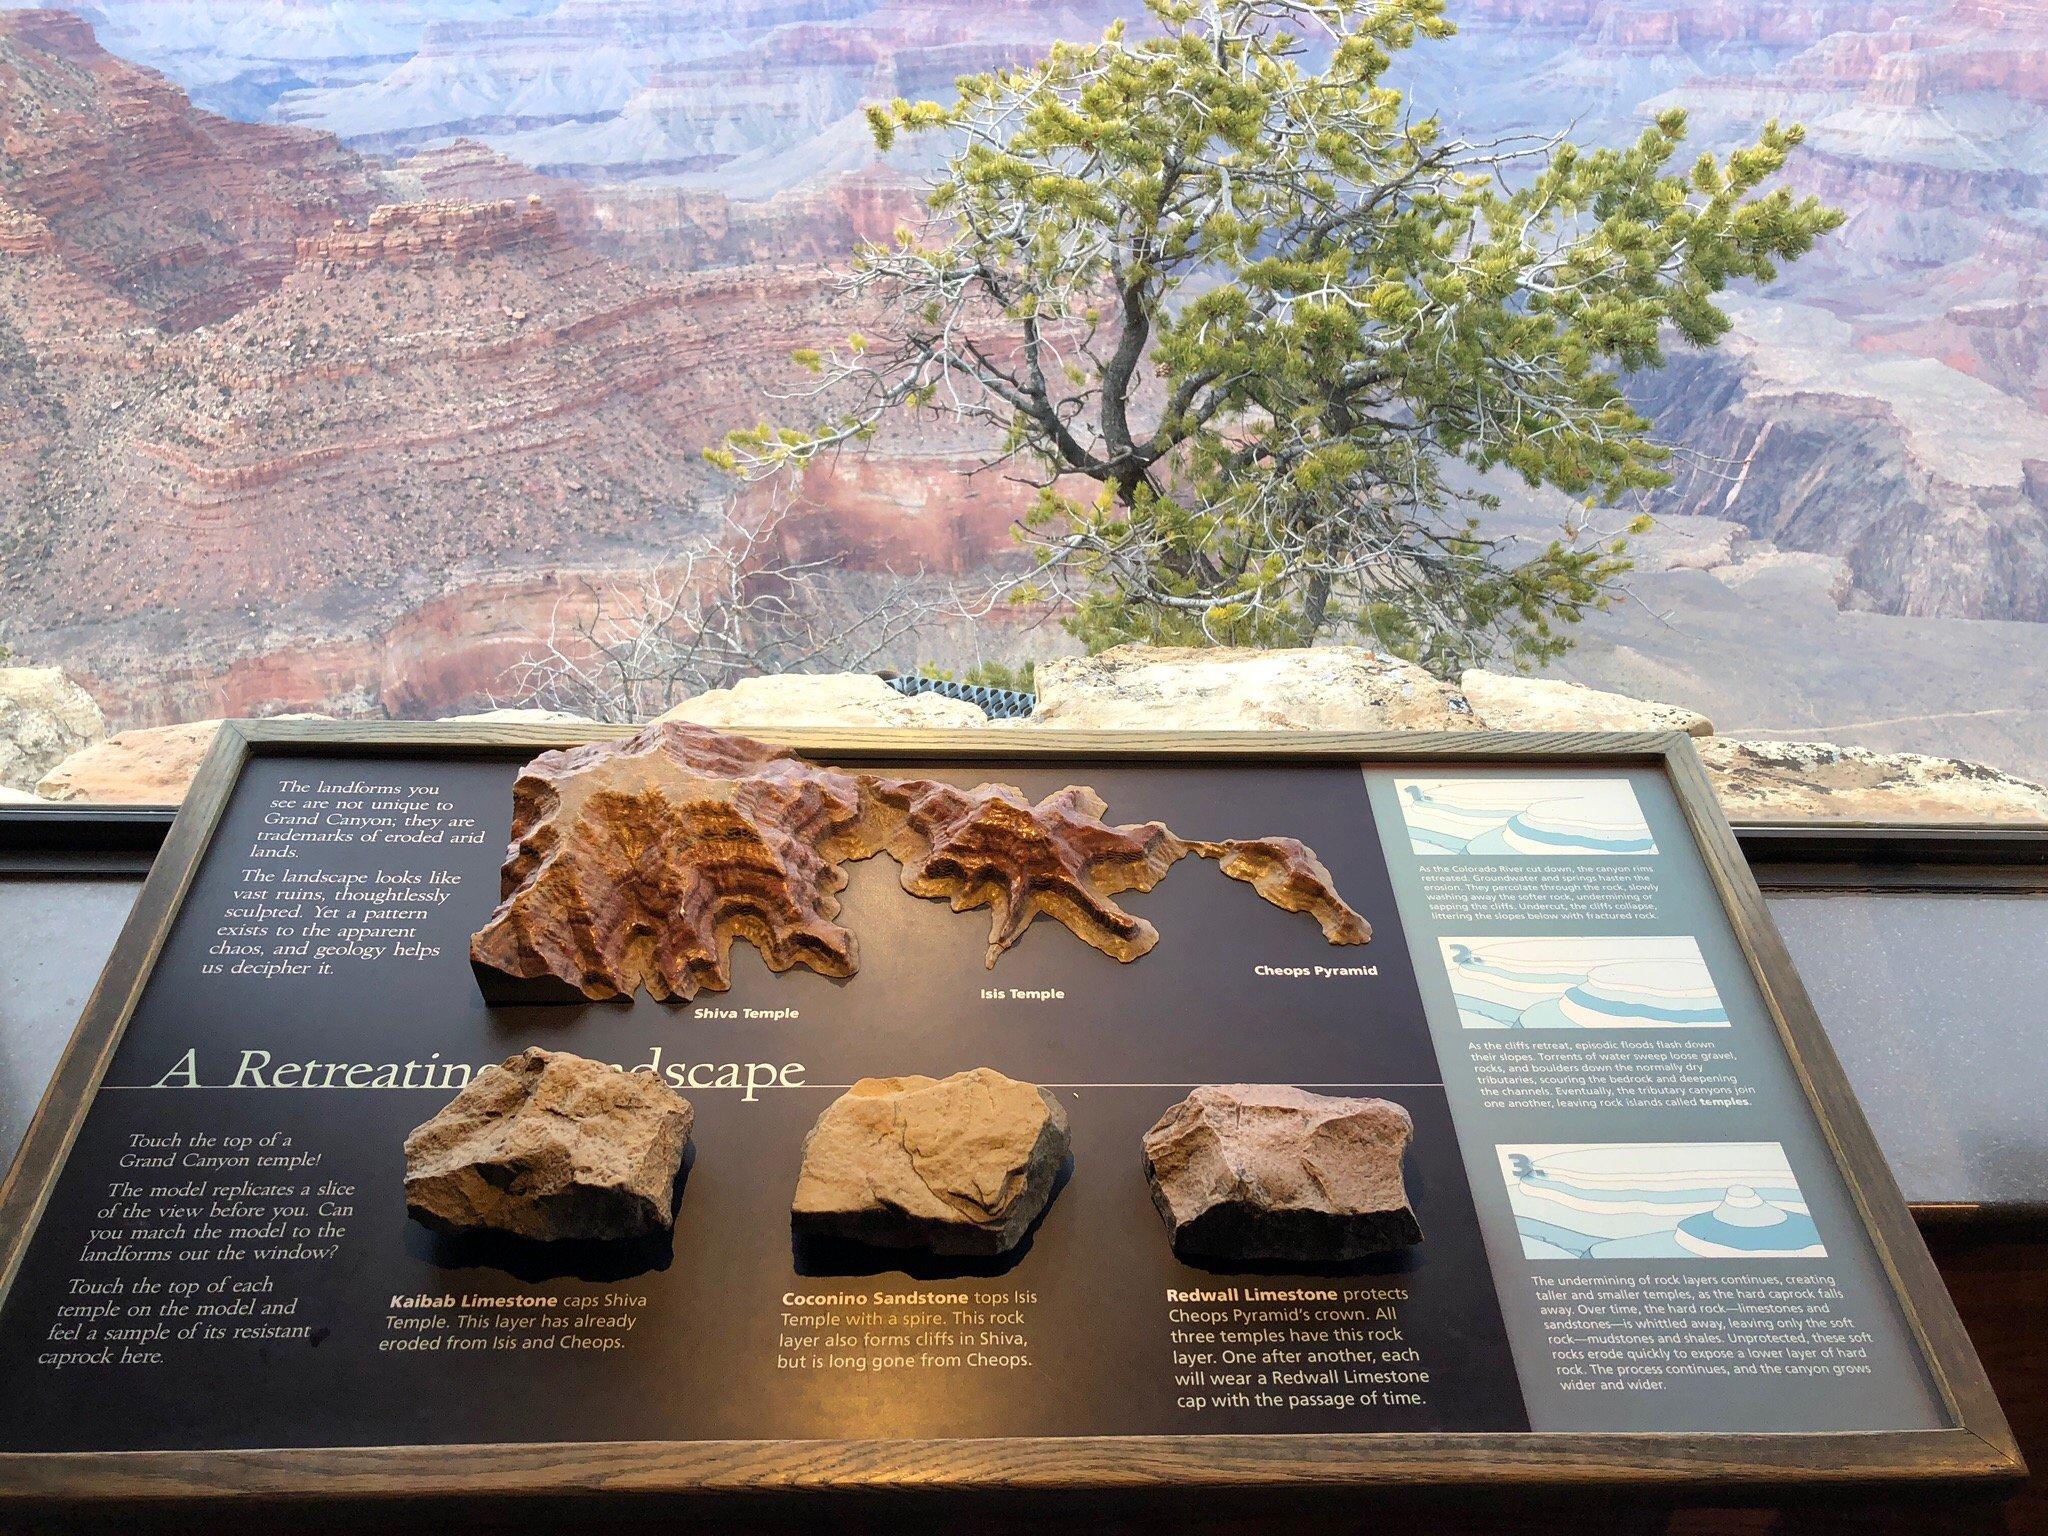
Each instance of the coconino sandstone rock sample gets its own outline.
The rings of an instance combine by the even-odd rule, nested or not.
[[[1283,1085],[1200,1086],[1165,1113],[1144,1138],[1148,1183],[1180,1257],[1226,1261],[1339,1262],[1416,1244],[1423,1236],[1406,1194],[1402,1163],[1414,1127],[1407,1110],[1387,1100],[1326,1096]]]
[[[41,776],[71,754],[105,738],[107,727],[93,697],[54,667],[0,667],[0,786],[25,791],[32,789]]]
[[[807,1136],[791,1216],[797,1235],[833,1238],[889,1248],[926,1250],[941,1255],[997,1255],[1013,1249],[1045,1208],[1070,1148],[1068,1116],[1049,1092],[984,1067],[937,1080],[920,1076],[863,1079],[828,1107]]]
[[[626,997],[643,987],[655,998],[683,1000],[729,986],[731,944],[745,939],[777,973],[801,965],[833,978],[853,975],[860,963],[856,938],[837,922],[846,863],[887,852],[901,867],[900,884],[915,896],[948,900],[955,910],[991,908],[989,966],[1044,913],[1119,962],[1133,960],[1155,946],[1157,930],[1110,899],[1127,890],[1148,891],[1185,856],[1211,859],[1277,907],[1314,916],[1332,944],[1367,943],[1371,929],[1336,893],[1328,871],[1305,845],[1287,838],[1228,841],[1184,840],[1158,822],[1111,826],[1099,795],[1072,785],[1033,803],[1011,785],[953,785],[854,773],[808,763],[790,751],[685,722],[667,722],[627,739],[543,754],[515,782],[512,842],[502,873],[500,905],[471,941],[472,960],[487,997],[499,1001]]]
[[[487,1230],[538,1240],[613,1240],[639,1237],[671,1228],[673,1185],[690,1135],[694,1112],[689,1102],[649,1074],[622,1072],[606,1064],[535,1047],[479,1073],[454,1100],[406,1138],[406,1198],[411,1214],[436,1230],[459,1233]]]

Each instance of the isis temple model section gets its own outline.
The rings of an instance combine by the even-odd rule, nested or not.
[[[1109,825],[1104,801],[1088,786],[1069,785],[1034,804],[1014,786],[894,778],[814,765],[792,751],[687,723],[667,721],[627,739],[544,753],[524,768],[515,785],[512,830],[498,907],[471,940],[471,960],[487,1001],[501,1003],[626,999],[642,988],[655,999],[680,1002],[729,987],[733,940],[751,942],[776,973],[801,965],[828,977],[850,977],[860,968],[858,939],[837,922],[847,863],[886,853],[901,866],[901,886],[914,895],[993,913],[986,963],[992,967],[1042,913],[1120,963],[1142,957],[1159,939],[1155,927],[1114,903],[1122,891],[1150,891],[1182,858],[1205,858],[1279,908],[1312,916],[1333,945],[1369,943],[1371,927],[1337,895],[1330,873],[1307,845],[1288,837],[1214,841],[1183,839],[1159,822]]]

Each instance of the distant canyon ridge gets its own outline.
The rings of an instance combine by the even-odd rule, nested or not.
[[[116,725],[285,709],[431,716],[503,696],[509,670],[551,620],[701,541],[733,493],[697,450],[771,409],[792,349],[842,332],[827,283],[854,244],[917,216],[918,163],[877,159],[858,110],[874,98],[944,96],[957,75],[1035,56],[1054,37],[1093,34],[1130,4],[831,0],[500,0],[448,12],[432,0],[303,0],[290,6],[107,0],[72,11],[0,10],[0,643],[85,680]],[[2048,4],[1603,0],[1452,0],[1461,36],[1403,60],[1399,79],[1464,133],[1569,129],[1582,142],[1619,141],[1668,104],[1690,109],[1700,146],[1727,148],[1772,115],[1810,125],[1792,180],[1849,210],[1849,225],[1767,292],[1741,295],[1730,341],[1635,383],[1640,402],[1687,451],[1624,604],[1591,622],[1564,676],[1703,709],[1725,729],[1964,755],[2037,776],[2048,773],[2048,98]],[[979,444],[941,433],[897,437],[815,473],[779,532],[793,558],[832,560],[850,579],[910,571],[970,577],[1004,558],[1026,489],[973,469]],[[912,646],[948,665],[1062,644],[1021,618]],[[1511,494],[1501,527],[1545,538],[1567,510],[1552,498]]]

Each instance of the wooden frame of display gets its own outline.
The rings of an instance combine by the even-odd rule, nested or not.
[[[1737,1493],[1820,1485],[2000,1484],[2024,1478],[2027,1469],[1980,1363],[1810,1003],[1689,738],[1679,733],[1330,733],[909,731],[853,729],[749,732],[829,760],[1218,761],[1632,766],[1663,770],[1952,1425],[1927,1431],[1820,1433],[1516,1433],[1226,1434],[1033,1438],[559,1443],[0,1454],[0,1500],[41,1502],[270,1496],[360,1498],[648,1493],[761,1496],[826,1491],[879,1493],[1160,1492],[1196,1489],[1639,1488]],[[630,733],[632,728],[505,724],[247,723],[225,725],[193,784],[0,1192],[0,1300],[11,1287],[49,1196],[250,756],[515,757]]]

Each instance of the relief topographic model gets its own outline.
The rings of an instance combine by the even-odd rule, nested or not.
[[[1160,823],[1108,825],[1103,800],[1086,786],[1068,786],[1034,804],[1014,786],[891,778],[814,765],[785,750],[685,722],[653,725],[633,738],[541,754],[515,784],[513,825],[498,908],[472,940],[472,959],[488,998],[506,1002],[626,998],[643,988],[656,999],[686,1001],[704,989],[727,989],[733,940],[754,944],[774,972],[802,965],[828,977],[851,977],[860,966],[857,939],[837,922],[847,863],[886,853],[902,866],[902,887],[920,897],[949,900],[954,910],[992,909],[989,967],[1044,913],[1119,962],[1135,960],[1156,945],[1157,929],[1111,900],[1122,891],[1148,891],[1189,854],[1211,860],[1277,907],[1313,916],[1332,944],[1366,944],[1371,927],[1337,895],[1329,872],[1306,845],[1289,838],[1219,841],[1184,840]]]

